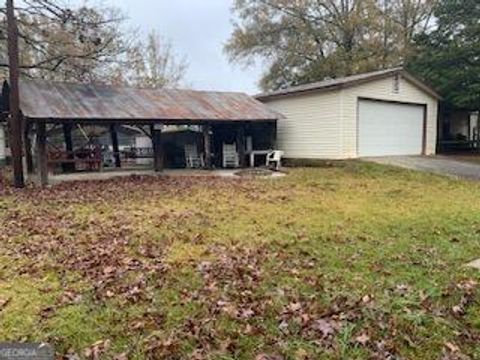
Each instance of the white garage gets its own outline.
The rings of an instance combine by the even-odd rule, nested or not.
[[[287,158],[302,159],[342,159],[364,157],[406,155],[427,155],[434,154],[436,150],[438,102],[440,97],[436,92],[401,68],[396,68],[309,84],[259,95],[257,98],[285,116],[277,125],[277,147],[285,152]]]

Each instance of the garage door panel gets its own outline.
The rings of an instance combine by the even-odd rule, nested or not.
[[[421,155],[423,146],[424,116],[424,109],[422,106],[374,101],[359,100],[359,156],[363,157],[368,156],[414,155]]]

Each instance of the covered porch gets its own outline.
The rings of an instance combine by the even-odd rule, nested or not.
[[[49,184],[49,174],[106,172],[132,170],[152,170],[158,173],[171,168],[205,169],[238,168],[265,164],[265,156],[276,147],[276,122],[281,116],[246,94],[237,93],[206,92],[186,90],[155,90],[124,88],[90,84],[86,85],[44,82],[40,81],[20,81],[21,108],[25,124],[25,156],[29,173],[35,173],[42,185]]]
[[[480,117],[478,112],[471,111],[463,109],[442,109],[439,121],[438,132],[438,141],[437,152],[441,154],[459,155],[480,154]]]

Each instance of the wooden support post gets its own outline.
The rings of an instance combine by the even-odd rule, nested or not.
[[[162,172],[164,167],[164,153],[163,149],[162,136],[161,125],[155,125],[151,127],[152,137],[152,141],[154,153],[154,168],[155,172]]]
[[[37,170],[40,186],[48,186],[48,162],[47,145],[46,124],[42,122],[38,122],[37,125]]]
[[[121,168],[121,160],[119,146],[118,135],[117,133],[115,124],[110,125],[110,131],[112,144],[114,156],[115,163],[115,167],[117,168]]]
[[[26,163],[27,173],[29,174],[33,174],[34,172],[34,164],[32,152],[32,145],[30,136],[31,124],[29,123],[25,123],[24,140],[25,151]]]
[[[205,168],[207,169],[211,169],[212,167],[212,156],[211,135],[211,128],[210,124],[206,124],[204,125],[203,126],[203,137],[204,143],[205,163]]]
[[[239,164],[242,169],[246,166],[246,155],[245,150],[246,146],[245,129],[245,124],[242,123],[237,130],[236,136],[237,140],[236,141],[238,149],[239,157]]]
[[[62,125],[63,131],[65,145],[65,149],[67,154],[67,159],[72,160],[74,159],[73,148],[73,142],[72,135],[73,125],[70,123],[66,123]],[[73,172],[77,169],[75,169],[75,164],[74,162],[70,163],[71,162],[67,163],[62,166],[62,170],[65,172]]]

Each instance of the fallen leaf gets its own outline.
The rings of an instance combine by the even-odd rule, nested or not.
[[[455,353],[459,352],[460,350],[460,348],[458,346],[451,342],[447,342],[446,341],[445,346],[450,352]]]
[[[285,359],[281,356],[277,355],[259,354],[261,355],[256,355],[258,356],[254,359],[257,360],[283,360]]]
[[[297,360],[307,360],[309,356],[307,351],[304,349],[299,349],[295,352],[294,357],[294,359]]]
[[[288,307],[288,309],[292,312],[296,312],[300,310],[301,310],[302,306],[301,303],[296,302],[294,303],[290,303]]]
[[[107,266],[109,267],[105,267],[103,270],[103,273],[107,275],[111,274],[111,273],[115,272],[115,267],[111,266]]]
[[[463,315],[465,314],[465,310],[462,305],[457,305],[452,307],[452,312],[456,315]]]
[[[458,285],[457,283],[457,288],[462,289],[460,290],[470,291],[474,290],[477,287],[478,283],[477,281],[473,280],[466,280],[462,282],[461,281]]]
[[[315,321],[314,325],[313,326],[314,329],[319,331],[322,333],[322,337],[327,337],[335,334],[335,330],[333,326],[332,327],[332,322],[322,319]]]
[[[47,308],[43,308],[40,312],[40,316],[45,319],[50,318],[55,314],[55,308],[53,307],[45,307]]]
[[[365,333],[361,334],[363,335],[358,336],[355,338],[355,342],[360,344],[364,346],[370,341],[370,337]]]
[[[371,303],[372,297],[371,295],[366,295],[362,298],[362,302],[365,304],[369,303],[370,301]]]
[[[84,351],[84,356],[89,359],[93,360],[97,360],[101,359],[103,354],[110,348],[110,340],[101,340],[96,342],[86,349]]]
[[[8,305],[11,300],[11,298],[0,298],[0,311],[1,311]]]
[[[400,284],[395,287],[396,292],[401,295],[404,295],[409,292],[410,288],[408,285],[402,284]]]

